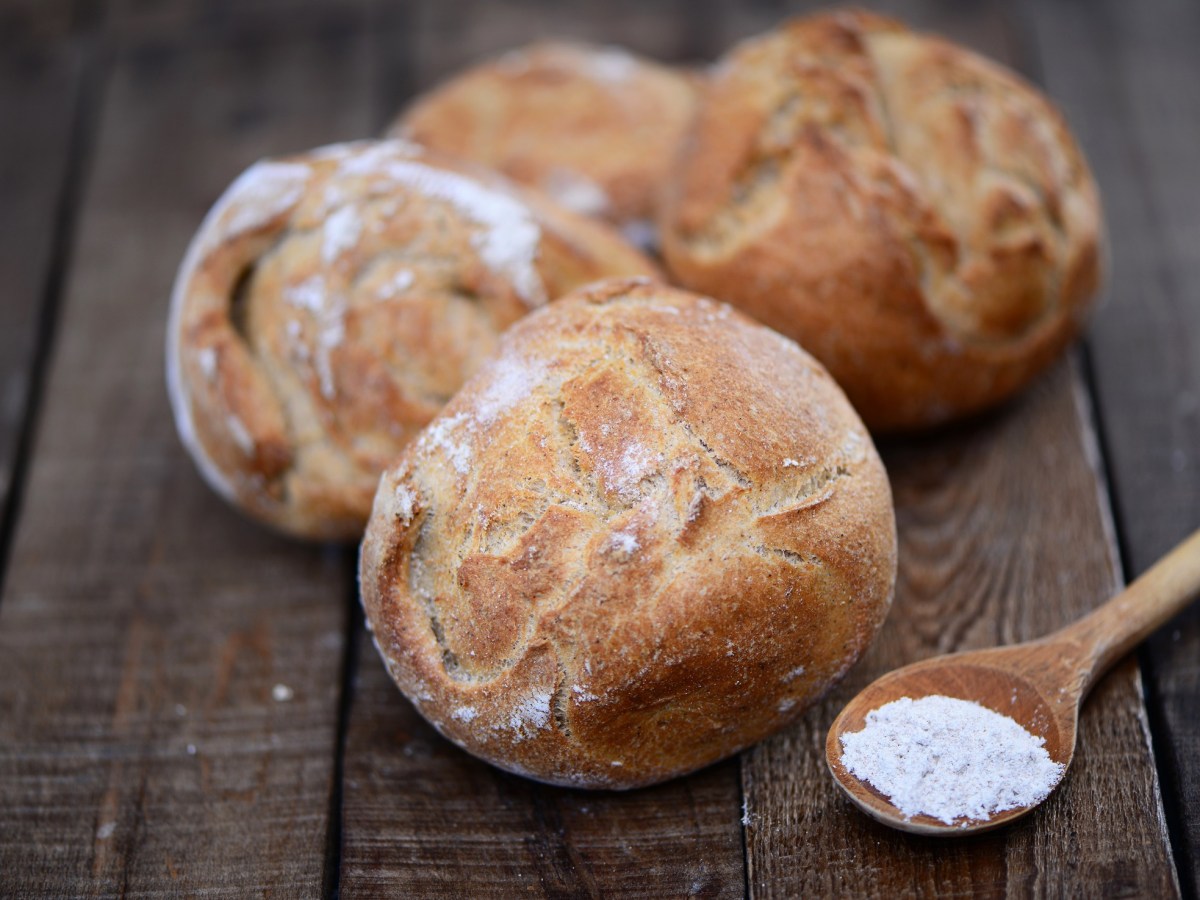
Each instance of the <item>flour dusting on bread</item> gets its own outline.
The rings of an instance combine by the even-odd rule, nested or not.
[[[616,224],[652,221],[657,215],[659,190],[691,120],[696,97],[695,81],[684,71],[639,57],[621,48],[545,40],[480,63],[416,100],[388,132],[487,166],[523,184],[543,190],[569,209]]]
[[[621,47],[609,46],[601,48],[587,56],[583,62],[587,72],[599,81],[612,84],[624,84],[635,74],[639,65],[638,59]]]
[[[336,392],[335,378],[332,360],[332,354],[345,338],[345,318],[347,310],[345,299],[340,293],[330,291],[323,276],[315,275],[298,284],[284,288],[283,298],[288,304],[311,313],[316,322],[316,347],[312,359],[318,378],[321,394],[328,399],[333,398]],[[286,329],[294,339],[304,332],[300,326],[292,328],[290,321]],[[301,353],[302,358],[309,358],[308,353]]]
[[[392,277],[381,284],[377,291],[377,297],[382,300],[391,299],[412,287],[415,281],[415,277],[411,269],[399,269]]]
[[[303,194],[312,173],[310,166],[298,163],[264,161],[253,165],[235,180],[214,210],[215,224],[213,242],[230,240],[244,233],[261,229],[296,206]]]
[[[508,718],[508,727],[516,733],[515,740],[523,740],[530,736],[532,732],[545,727],[550,719],[552,693],[546,690],[534,690],[515,705]]]
[[[416,497],[412,490],[406,485],[402,483],[396,486],[394,494],[396,503],[396,512],[402,524],[407,526],[412,523],[416,502]]]
[[[544,191],[566,208],[581,214],[597,216],[604,214],[609,208],[611,203],[610,198],[598,184],[583,175],[562,167],[555,167],[547,174],[542,183]]]
[[[470,471],[472,454],[471,439],[468,431],[470,418],[466,413],[460,413],[451,417],[439,419],[426,428],[419,440],[419,446],[441,451],[459,475],[465,475]]]
[[[601,276],[656,273],[656,266],[603,225],[581,219],[480,170],[402,140],[343,143],[289,159],[258,162],[236,179],[206,217],[181,266],[172,295],[167,354],[168,386],[180,436],[210,484],[234,504],[287,532],[313,538],[353,539],[361,535],[381,468],[410,441],[489,355],[503,329],[551,297]],[[539,371],[502,372],[481,415],[430,438],[446,448],[453,471],[465,475],[471,466],[474,431],[499,416],[537,382]]]
[[[895,569],[895,529],[885,471],[864,434],[859,458],[846,457],[844,446],[860,447],[861,423],[835,384],[795,345],[712,302],[661,285],[632,279],[593,284],[532,314],[505,333],[499,351],[383,476],[360,558],[363,603],[393,677],[408,696],[428,696],[419,709],[446,737],[501,767],[553,783],[594,788],[622,788],[646,784],[711,763],[794,719],[863,653],[888,608]],[[743,365],[748,349],[763,357],[757,366]]]
[[[323,262],[328,266],[334,264],[342,254],[354,247],[362,234],[363,224],[357,209],[350,204],[336,210],[325,220],[321,253]]]
[[[483,425],[488,425],[515,405],[526,398],[534,390],[544,377],[546,369],[542,362],[525,360],[515,356],[503,356],[486,369],[487,386],[480,395],[474,410],[476,420]]]
[[[532,307],[546,302],[545,289],[534,265],[541,232],[526,206],[515,199],[463,176],[416,162],[393,162],[386,166],[386,173],[396,180],[426,195],[452,203],[457,209],[483,229],[473,240],[483,260],[497,272],[509,278],[520,296]]]

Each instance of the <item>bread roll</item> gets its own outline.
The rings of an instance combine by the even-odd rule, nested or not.
[[[593,788],[629,788],[676,776],[726,757],[792,721],[845,674],[871,641],[890,605],[896,564],[895,529],[887,475],[862,424],[830,376],[797,345],[716,302],[643,280],[613,280],[586,287],[524,319],[502,337],[499,350],[382,477],[362,549],[360,578],[365,612],[386,665],[403,692],[438,730],[464,748],[501,768],[547,782]]]
[[[729,301],[799,342],[827,366],[873,431],[903,430],[933,425],[992,406],[1013,394],[1058,356],[1079,331],[1100,277],[1101,212],[1092,176],[1063,119],[1044,97],[1014,74],[960,47],[871,14],[839,12],[795,20],[733,49],[711,74],[691,137],[668,188],[662,240],[668,267],[681,283]]]
[[[168,338],[168,382],[180,434],[211,486],[243,510],[289,533],[308,538],[356,539],[362,535],[379,474],[494,347],[500,331],[533,308],[581,283],[607,275],[655,272],[655,266],[604,226],[553,208],[545,199],[524,196],[506,183],[401,142],[368,142],[327,147],[302,156],[257,163],[233,184],[209,214],[189,249],[175,284]]]
[[[626,227],[631,236],[644,243],[657,211],[657,196],[694,109],[695,87],[691,76],[630,54],[621,48],[546,41],[510,52],[466,71],[417,101],[395,124],[391,133],[493,167],[519,182],[541,189],[570,209]]]

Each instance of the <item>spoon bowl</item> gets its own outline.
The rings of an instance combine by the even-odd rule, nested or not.
[[[825,756],[836,783],[859,808],[882,823],[905,831],[928,835],[963,835],[985,831],[1004,825],[1028,813],[1034,807],[1020,807],[1002,811],[985,820],[961,820],[952,825],[923,813],[907,818],[886,795],[848,771],[842,763],[842,735],[864,729],[869,712],[903,697],[915,699],[935,694],[973,702],[1011,718],[1036,737],[1041,738],[1052,761],[1062,766],[1064,774],[1074,755],[1078,718],[1078,698],[1057,688],[1047,694],[1041,682],[1030,679],[1024,672],[1034,644],[935,657],[891,672],[869,685],[844,708],[828,731]]]
[[[951,824],[924,814],[905,816],[883,792],[849,772],[842,762],[842,736],[865,729],[868,714],[886,704],[907,697],[913,700],[939,695],[973,702],[1013,720],[1043,742],[1051,761],[1061,765],[1064,778],[1075,753],[1079,709],[1091,686],[1113,663],[1191,602],[1200,590],[1200,530],[1189,537],[1119,595],[1079,621],[1041,639],[1017,645],[946,655],[918,662],[886,674],[868,686],[847,705],[832,724],[826,740],[826,760],[836,782],[857,806],[875,819],[894,828],[925,835],[960,836],[994,829],[1019,818],[1041,803],[1001,811],[984,820],[962,819]]]

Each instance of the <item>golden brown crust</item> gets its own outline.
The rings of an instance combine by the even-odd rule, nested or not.
[[[361,554],[360,581],[367,618],[390,673],[421,713],[452,741],[503,768],[551,783],[627,789],[685,773],[732,754],[793,720],[853,665],[875,634],[890,604],[896,563],[894,519],[886,473],[860,421],[830,376],[794,343],[717,302],[635,278],[590,285],[524,319],[502,336],[499,350],[382,477]]]
[[[667,197],[661,237],[668,266],[680,282],[734,303],[799,342],[827,365],[873,431],[923,427],[989,407],[1015,392],[1052,361],[1077,333],[1098,285],[1102,228],[1097,192],[1086,163],[1058,112],[1037,91],[1005,69],[938,38],[912,33],[896,22],[866,13],[840,12],[798,19],[733,49],[713,71]]]
[[[234,504],[284,531],[310,538],[355,539],[362,534],[380,471],[440,408],[495,345],[499,332],[532,308],[582,283],[609,275],[653,273],[655,266],[601,224],[571,215],[500,180],[402,141],[334,145],[299,157],[259,162],[240,177],[213,209],[194,240],[176,281],[168,339],[168,382],[181,435],[209,482]]]
[[[654,221],[658,193],[694,111],[696,88],[693,77],[615,48],[542,41],[471,68],[417,101],[394,125],[390,133],[494,168],[519,182],[540,189],[576,212],[600,216],[618,225]]]

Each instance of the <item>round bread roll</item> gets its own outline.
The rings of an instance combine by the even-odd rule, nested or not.
[[[174,288],[167,346],[167,379],[180,434],[209,483],[237,507],[293,535],[322,539],[357,539],[363,533],[379,474],[494,348],[499,333],[531,309],[582,283],[610,275],[652,273],[656,267],[604,225],[575,216],[508,184],[401,141],[338,144],[301,156],[257,163],[236,180],[208,215],[187,253]]]
[[[1092,176],[1062,117],[1043,96],[1012,73],[960,47],[868,13],[838,12],[796,20],[733,49],[711,74],[692,132],[667,190],[661,240],[668,267],[682,284],[719,296],[797,340],[827,366],[873,431],[890,431],[932,426],[991,406],[1015,393],[1060,354],[1078,332],[1100,280],[1101,213]]]
[[[394,125],[391,133],[493,167],[518,181],[540,189],[575,212],[602,217],[625,228],[630,237],[643,244],[651,240],[658,193],[695,109],[695,87],[691,76],[635,56],[620,48],[545,41],[514,51],[470,69],[417,101]]]
[[[872,640],[890,605],[896,566],[896,540],[889,484],[875,448],[849,403],[825,370],[791,341],[710,299],[635,278],[586,287],[520,321],[502,338],[500,349],[383,476],[362,548],[360,579],[366,616],[390,673],[419,711],[450,740],[501,768],[547,782],[591,788],[630,788],[680,775],[732,754],[794,720],[849,669]]]

